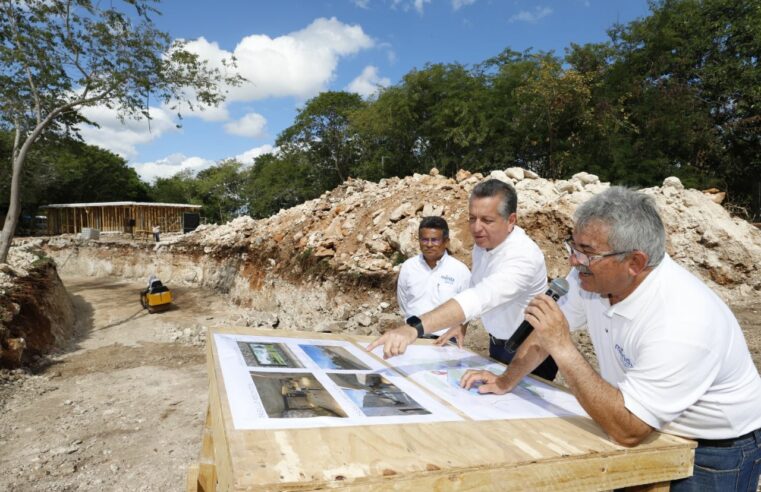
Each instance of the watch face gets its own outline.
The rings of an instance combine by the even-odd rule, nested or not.
[[[422,323],[419,317],[415,316],[412,316],[408,318],[407,317],[406,322],[407,324],[414,327],[415,326]]]

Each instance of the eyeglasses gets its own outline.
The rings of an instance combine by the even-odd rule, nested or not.
[[[444,239],[445,238],[419,238],[419,242],[423,244],[439,245],[443,243]]]
[[[594,261],[607,257],[631,253],[633,250],[604,253],[600,254],[588,254],[579,250],[571,239],[564,240],[564,245],[570,258],[573,255],[579,263],[587,268]]]

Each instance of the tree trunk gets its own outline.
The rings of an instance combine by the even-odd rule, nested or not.
[[[12,168],[12,175],[10,191],[10,199],[8,211],[2,231],[0,234],[0,263],[7,263],[7,258],[17,224],[20,213],[20,190],[21,170],[26,152],[14,157]]]

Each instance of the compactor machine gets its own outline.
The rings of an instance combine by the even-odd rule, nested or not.
[[[169,288],[164,285],[160,280],[152,276],[151,276],[149,280],[147,288],[141,291],[140,296],[140,301],[143,308],[148,310],[151,314],[160,310],[166,309],[172,304],[172,294]]]

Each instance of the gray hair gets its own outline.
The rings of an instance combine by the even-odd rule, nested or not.
[[[470,196],[470,200],[477,198],[484,198],[498,196],[501,198],[498,208],[498,212],[504,219],[508,219],[511,214],[516,212],[517,208],[517,195],[516,191],[512,185],[503,181],[496,179],[489,179],[480,183],[473,188]]]
[[[575,229],[581,230],[591,223],[598,220],[609,227],[608,242],[613,251],[629,251],[638,250],[647,254],[649,267],[657,266],[662,260],[665,255],[665,229],[653,198],[642,193],[624,187],[616,186],[608,189],[592,198],[580,206],[575,213]]]

